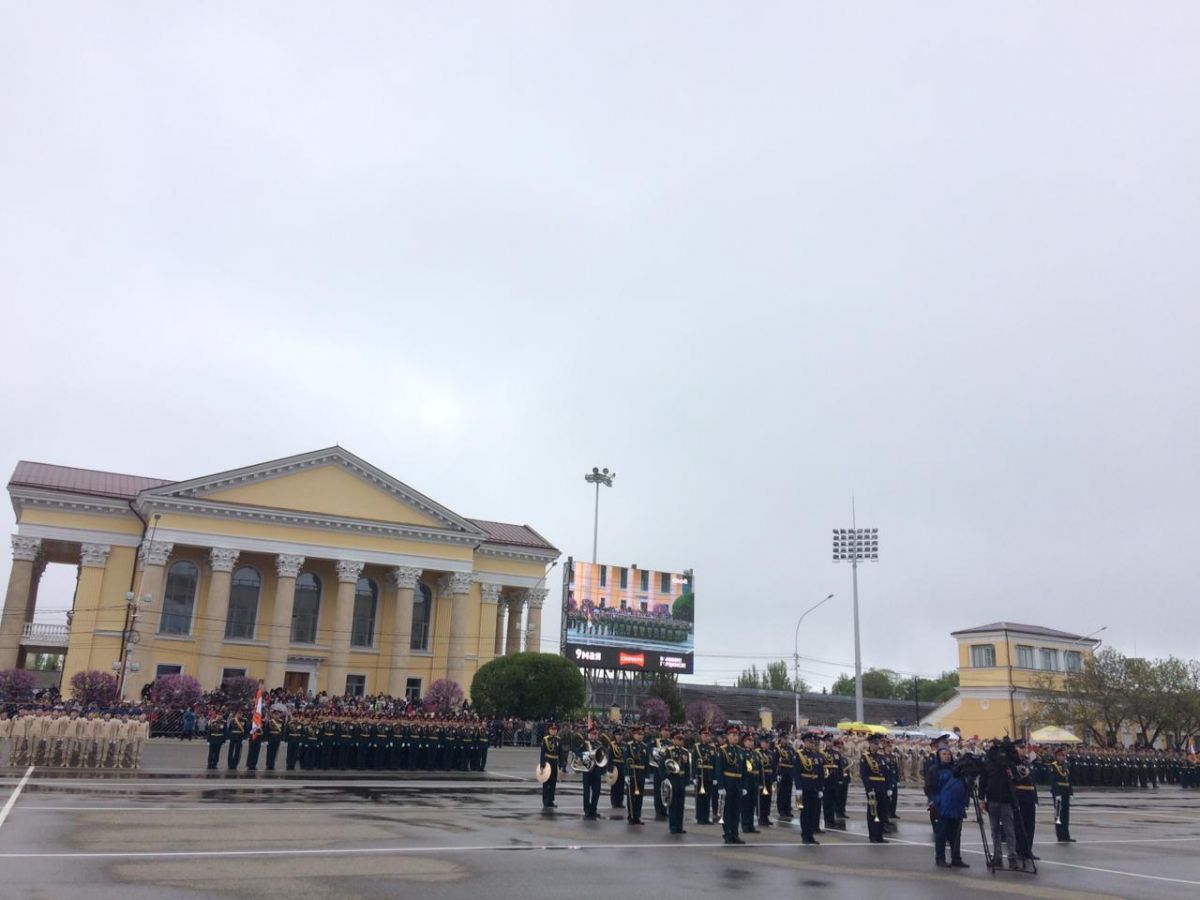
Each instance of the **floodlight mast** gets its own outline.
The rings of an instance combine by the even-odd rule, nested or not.
[[[860,561],[878,562],[878,529],[858,529],[856,525],[856,515],[852,498],[852,527],[848,529],[833,529],[833,562],[850,562],[852,571],[855,672],[855,711],[856,721],[864,721],[860,632],[857,575],[857,566]]]
[[[593,554],[592,561],[593,565],[597,565],[599,488],[602,484],[611,488],[616,475],[615,471],[611,472],[606,468],[593,467],[591,472],[585,474],[585,481],[596,485],[595,497],[594,523],[593,540]]]

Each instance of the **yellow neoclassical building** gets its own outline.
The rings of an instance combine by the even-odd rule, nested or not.
[[[0,670],[19,664],[33,652],[65,652],[63,683],[79,670],[125,671],[125,696],[134,696],[158,675],[179,672],[195,675],[208,690],[227,677],[242,674],[296,690],[419,696],[432,681],[447,676],[468,692],[476,668],[496,656],[539,646],[546,574],[560,553],[532,527],[462,517],[338,446],[189,480],[176,482],[20,461],[7,485],[17,518],[12,565],[0,628]],[[41,572],[52,562],[79,567],[69,624],[65,628],[32,623]]]
[[[1080,671],[1099,645],[1096,639],[1040,626],[1001,621],[953,632],[958,643],[959,687],[956,695],[921,720],[942,729],[959,728],[964,737],[978,736],[984,739],[1003,736],[1020,737],[1027,728],[1034,730],[1049,723],[1041,720],[1036,694],[1042,680],[1059,687],[1066,673]]]

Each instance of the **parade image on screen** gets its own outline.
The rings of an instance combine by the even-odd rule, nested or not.
[[[566,656],[581,668],[658,672],[692,673],[693,669],[694,639],[694,598],[692,573],[667,572],[631,566],[618,566],[575,562],[564,583],[564,620],[566,624]]]

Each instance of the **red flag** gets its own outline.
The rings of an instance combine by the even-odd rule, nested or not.
[[[256,694],[254,710],[252,717],[251,732],[250,736],[252,740],[257,738],[258,734],[262,733],[262,721],[263,705],[262,690],[260,686]]]

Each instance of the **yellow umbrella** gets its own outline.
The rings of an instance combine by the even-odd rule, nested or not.
[[[858,732],[872,734],[887,734],[888,730],[885,726],[874,725],[857,721],[845,721],[838,723],[837,728],[843,731]]]
[[[1034,731],[1030,735],[1030,739],[1036,742],[1043,743],[1078,743],[1082,740],[1066,729],[1051,725]]]

